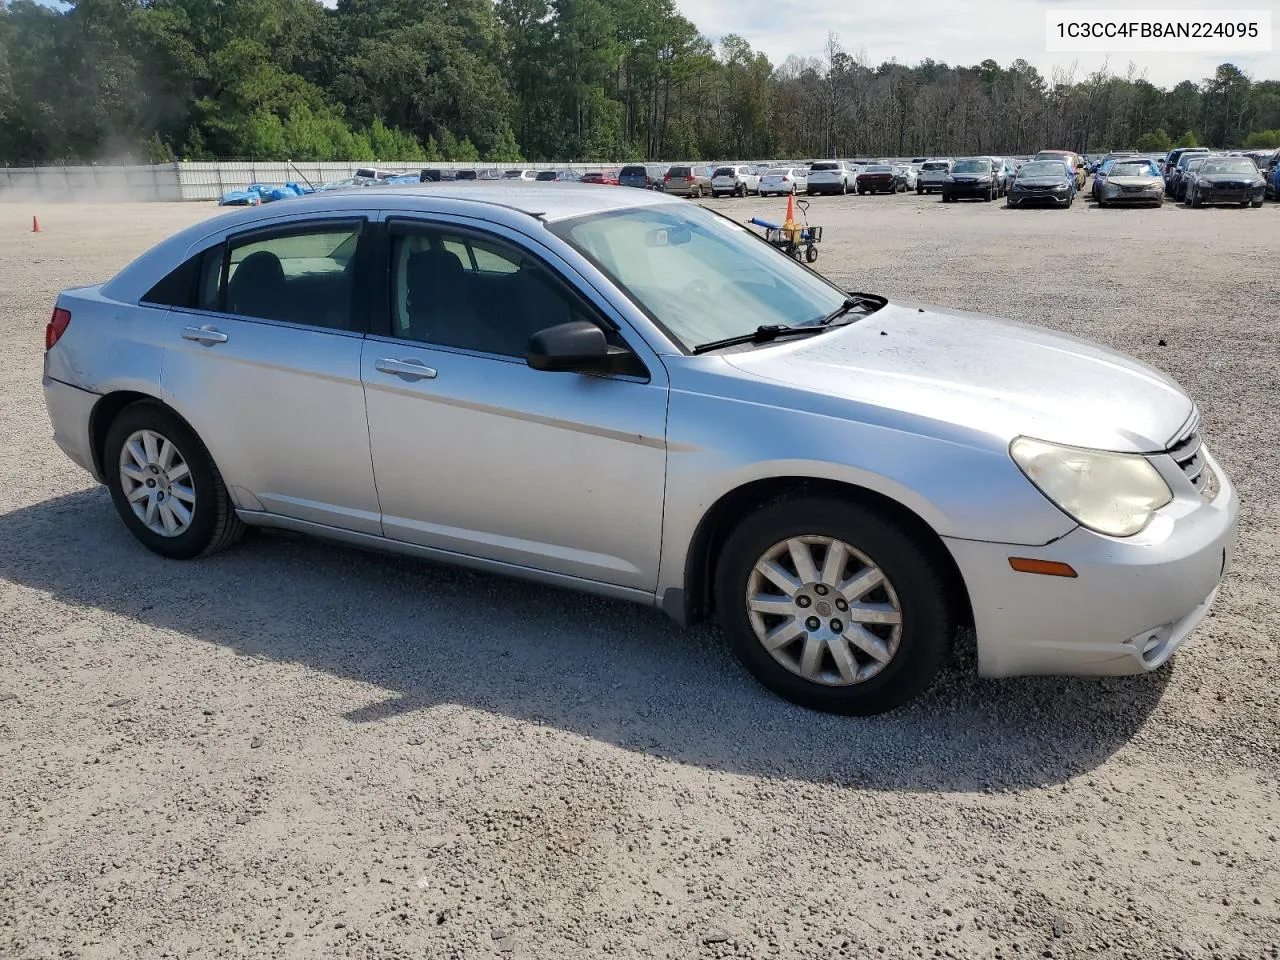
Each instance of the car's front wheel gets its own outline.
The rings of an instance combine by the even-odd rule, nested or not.
[[[861,505],[829,499],[782,501],[751,514],[729,535],[718,562],[715,596],[721,622],[733,651],[756,678],[775,693],[802,706],[831,713],[867,715],[890,710],[921,694],[939,670],[954,634],[956,620],[943,568],[912,532]]]
[[[124,522],[137,539],[154,552],[173,559],[188,559],[216,552],[234,543],[243,533],[245,527],[236,514],[221,476],[200,439],[175,415],[158,403],[144,401],[127,406],[108,427],[103,454],[103,467],[111,497]]]

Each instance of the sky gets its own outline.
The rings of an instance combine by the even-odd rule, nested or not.
[[[1045,11],[1082,9],[1251,10],[1271,8],[1276,0],[852,0],[676,0],[679,10],[713,41],[729,33],[740,34],[778,66],[790,55],[819,56],[824,51],[829,30],[837,35],[843,48],[873,66],[891,58],[912,65],[928,58],[954,65],[974,65],[989,57],[1004,66],[1023,57],[1049,78],[1055,67],[1074,71],[1078,80],[1105,65],[1112,73],[1125,75],[1130,69],[1157,86],[1170,87],[1185,79],[1199,81],[1211,75],[1218,64],[1229,61],[1257,80],[1280,80],[1280,8],[1274,12],[1271,52],[1161,53],[1047,53],[1045,49]],[[39,0],[55,7],[58,0]],[[331,7],[337,0],[320,0]]]
[[[676,0],[682,13],[713,39],[728,33],[740,34],[778,66],[791,54],[821,56],[829,30],[837,34],[842,47],[852,55],[864,54],[867,62],[873,66],[891,58],[908,65],[928,58],[954,65],[974,65],[989,57],[1006,67],[1016,58],[1024,58],[1048,77],[1055,66],[1069,70],[1075,63],[1077,80],[1106,64],[1112,73],[1126,74],[1132,61],[1136,74],[1159,86],[1169,87],[1184,79],[1199,80],[1212,74],[1218,64],[1231,61],[1256,80],[1280,79],[1280,10],[1273,13],[1272,52],[1159,53],[1046,53],[1045,10],[1102,9],[1229,10],[1273,8],[1274,0],[1052,0],[810,0]]]

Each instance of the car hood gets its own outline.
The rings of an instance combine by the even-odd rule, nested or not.
[[[1071,180],[1065,177],[1023,177],[1015,180],[1014,185],[1020,187],[1035,187],[1065,185],[1069,184]]]
[[[1152,176],[1111,176],[1107,178],[1107,182],[1113,184],[1123,186],[1134,186],[1153,187],[1159,185],[1163,182],[1160,177]]]
[[[1194,404],[1174,380],[1142,362],[1096,344],[1039,327],[957,311],[923,308],[897,303],[828,333],[723,356],[738,371],[814,394],[853,402],[860,408],[844,414],[902,429],[925,430],[925,421],[955,425],[959,433],[987,435],[1002,445],[1021,435],[1069,445],[1129,452],[1164,451],[1193,413]]]
[[[1204,179],[1216,184],[1223,183],[1250,182],[1258,186],[1262,181],[1260,174],[1255,173],[1251,174],[1247,173],[1227,173],[1195,174],[1197,179]]]

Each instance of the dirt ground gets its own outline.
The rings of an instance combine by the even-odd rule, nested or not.
[[[812,714],[772,698],[732,661],[711,627],[682,631],[654,610],[300,540],[261,535],[218,557],[187,565],[157,559],[129,537],[107,497],[53,445],[40,391],[42,332],[59,288],[104,279],[170,231],[216,212],[210,205],[0,205],[0,958],[558,958],[1111,957],[1256,958],[1280,956],[1280,716],[1277,404],[1280,209],[1024,210],[906,195],[815,199],[808,215],[827,230],[818,266],[856,289],[1009,316],[1092,337],[1170,371],[1201,403],[1206,438],[1238,486],[1244,504],[1239,555],[1214,612],[1170,667],[1145,678],[979,680],[962,652],[926,698],[888,717],[849,720]],[[715,208],[781,218],[784,200],[711,203]]]

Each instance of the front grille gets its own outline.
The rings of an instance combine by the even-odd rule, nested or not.
[[[1193,415],[1187,426],[1167,451],[1198,491],[1203,492],[1209,479],[1207,465],[1201,439],[1198,431],[1199,417],[1198,413]]]

